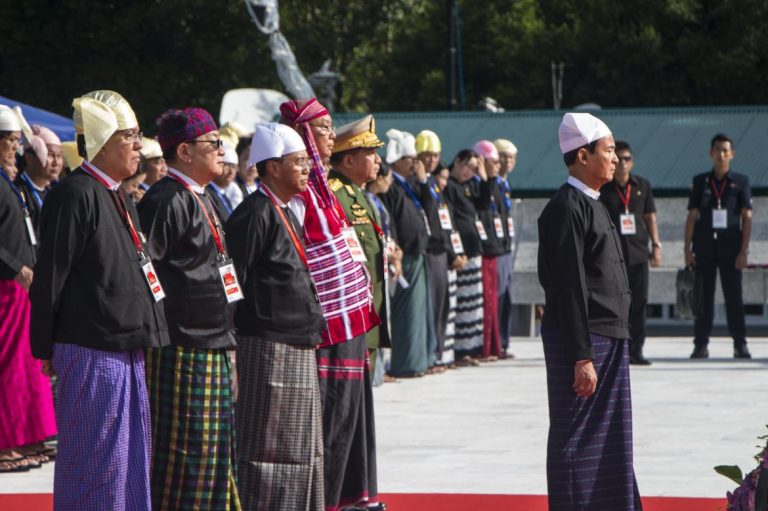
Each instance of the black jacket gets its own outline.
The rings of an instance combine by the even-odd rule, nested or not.
[[[430,228],[430,234],[428,239],[427,252],[434,254],[439,254],[446,253],[450,264],[456,258],[451,241],[450,235],[452,231],[443,228],[440,221],[439,214],[440,208],[448,206],[442,191],[437,186],[433,178],[429,177],[426,184],[421,187],[421,195],[420,199],[426,213]],[[451,223],[455,223],[451,215]],[[451,214],[449,207],[449,215]]]
[[[545,291],[546,303],[541,329],[553,329],[570,339],[569,354],[574,360],[595,358],[589,337],[590,332],[616,339],[628,339],[630,293],[619,236],[605,206],[569,184],[564,184],[546,206],[538,220],[539,237],[538,258],[538,277]]]
[[[735,259],[741,247],[742,237],[741,215],[743,209],[752,209],[752,196],[749,181],[747,176],[730,171],[726,175],[724,181],[717,181],[714,177],[714,171],[697,175],[693,179],[693,184],[689,199],[688,209],[699,209],[699,217],[695,224],[692,242],[692,250],[698,260],[722,260]],[[717,208],[717,200],[713,187],[716,191],[723,187],[723,193],[720,199],[721,205],[727,212],[727,229],[714,229],[712,222],[712,210]]]
[[[0,217],[0,280],[11,280],[17,276],[23,266],[33,268],[35,252],[27,231],[24,209],[14,188],[4,171],[0,168]]]
[[[495,178],[490,178],[484,182],[476,178],[474,186],[478,188],[475,197],[475,207],[487,234],[487,240],[482,240],[482,254],[490,256],[498,256],[510,252],[510,246],[507,220],[508,214],[504,202],[504,195]],[[497,236],[496,229],[496,218],[501,222],[501,236]]]
[[[162,302],[155,302],[139,264],[140,259],[126,224],[115,203],[113,192],[79,168],[49,192],[41,213],[39,259],[35,267],[35,276],[30,292],[32,304],[31,325],[32,355],[38,358],[51,359],[53,342],[75,344],[89,348],[110,351],[119,351],[168,345],[169,340]],[[132,202],[123,195],[124,202],[135,226],[139,228],[138,216]]]
[[[148,249],[166,294],[164,302],[171,343],[180,346],[203,349],[231,348],[236,345],[233,329],[235,304],[227,303],[218,267],[221,260],[209,225],[198,202],[189,190],[173,178],[165,177],[152,186],[138,205],[141,226],[146,235]],[[218,222],[208,197],[198,196],[208,209],[208,215],[212,222]],[[222,237],[222,243],[226,249],[225,241]]]
[[[326,326],[314,285],[309,272],[300,258],[290,236],[275,207],[263,191],[259,190],[248,196],[233,212],[225,226],[230,253],[234,261],[245,298],[237,303],[235,322],[239,335],[259,337],[269,341],[300,345],[315,345],[321,341],[320,335]],[[286,219],[293,215],[285,207]],[[297,239],[302,243],[299,229]]]
[[[42,203],[49,190],[48,188],[41,192],[29,184],[21,173],[17,178],[14,183],[21,194],[23,198],[31,217],[36,234],[39,238],[39,224],[40,214],[42,207]]]
[[[475,196],[478,192],[470,180],[464,183],[460,183],[451,176],[448,181],[444,191],[444,196],[452,209],[454,223],[454,227],[459,233],[465,253],[467,257],[473,257],[479,255],[481,251],[481,240],[475,223],[479,218],[475,206]]]
[[[396,177],[386,194],[379,194],[379,198],[390,213],[391,221],[395,226],[398,237],[398,244],[406,255],[426,255],[428,236],[423,210],[417,206],[403,185]],[[411,179],[406,181],[412,192],[417,199],[421,196],[421,187],[426,186]]]

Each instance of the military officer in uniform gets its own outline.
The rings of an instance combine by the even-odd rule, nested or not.
[[[389,333],[386,327],[387,314],[384,296],[384,243],[380,217],[376,207],[369,202],[362,187],[366,183],[375,180],[382,160],[376,150],[384,145],[376,135],[374,116],[368,115],[360,120],[337,128],[334,149],[330,160],[332,167],[328,177],[330,187],[342,206],[366,257],[366,267],[371,279],[376,310],[383,323],[367,332],[367,342],[369,350],[375,350],[381,347],[389,347]],[[370,357],[373,364],[374,357]]]

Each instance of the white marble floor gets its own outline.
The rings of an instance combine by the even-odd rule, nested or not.
[[[545,372],[540,339],[514,338],[511,349],[517,358],[449,372],[445,374],[387,384],[375,390],[379,460],[379,486],[382,493],[465,493],[546,494],[545,464],[546,438],[548,428]],[[653,367],[632,367],[636,473],[643,496],[678,496],[721,497],[734,485],[711,469],[717,464],[737,464],[746,470],[754,469],[759,436],[768,431],[768,339],[750,339],[753,361],[732,360],[729,339],[715,338],[710,347],[712,358],[704,361],[688,360],[691,347],[689,338],[649,338],[645,354],[654,360]],[[41,469],[22,474],[0,474],[0,493],[47,493],[52,491],[52,463]]]

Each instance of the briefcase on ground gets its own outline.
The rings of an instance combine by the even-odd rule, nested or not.
[[[682,319],[695,319],[701,315],[703,302],[703,291],[701,278],[693,268],[688,266],[678,270],[676,280],[676,315]]]

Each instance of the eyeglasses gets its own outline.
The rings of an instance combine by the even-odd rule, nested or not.
[[[196,143],[208,143],[212,144],[218,149],[223,147],[223,140],[219,139],[215,139],[217,140],[194,140],[186,141],[185,143],[195,144]]]
[[[633,160],[632,156],[618,156],[618,159],[623,162],[627,163]]]
[[[143,133],[139,131],[139,132],[128,131],[121,134],[121,137],[124,144],[135,144],[142,141]]]
[[[310,169],[312,166],[312,160],[309,158],[298,158],[294,160],[288,160],[280,157],[280,161],[286,164],[293,166]]]
[[[335,126],[332,124],[328,125],[324,125],[310,124],[310,125],[318,130],[320,134],[324,135],[328,135],[335,131]]]

